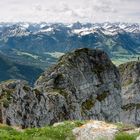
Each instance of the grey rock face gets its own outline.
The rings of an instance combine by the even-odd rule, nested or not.
[[[122,101],[123,99],[122,106],[123,112],[121,114],[121,119],[123,122],[130,123],[137,125],[140,125],[140,62],[131,62],[124,64],[120,65],[119,69],[120,69],[121,76],[122,90]]]
[[[31,127],[37,127],[42,126],[46,124],[50,124],[54,122],[59,121],[66,119],[65,116],[65,108],[62,106],[66,106],[65,103],[63,96],[59,95],[59,94],[54,92],[44,93],[40,93],[37,89],[33,89],[28,86],[25,82],[21,81],[7,81],[7,82],[0,85],[1,90],[0,95],[0,101],[1,105],[0,112],[0,122],[3,123],[10,125],[18,126],[22,126],[22,128]]]
[[[112,63],[108,57],[105,52],[98,50],[80,49],[66,55],[61,58],[57,65],[52,68],[44,73],[36,82],[36,87],[42,90],[41,92],[55,91],[63,96],[67,105],[67,117],[70,119],[95,119],[113,121],[118,121],[119,117],[121,102],[120,89],[121,91],[120,84],[120,80],[119,73],[116,67]]]
[[[95,119],[102,120],[111,121],[115,122],[120,120],[121,105],[121,91],[120,78],[118,69],[114,66],[108,57],[107,54],[100,50],[91,50],[84,48],[86,49],[79,49],[62,57],[56,65],[44,73],[40,77],[37,81],[34,88],[29,87],[28,85],[21,81],[12,81],[8,83],[4,83],[0,85],[0,101],[1,105],[0,112],[0,120],[2,123],[6,123],[10,125],[18,125],[24,128],[26,127],[43,126],[47,124],[52,124],[56,122],[66,120],[70,120]]]

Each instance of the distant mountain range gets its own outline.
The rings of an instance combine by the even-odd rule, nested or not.
[[[93,23],[89,23],[83,24],[78,22],[76,23],[70,24],[54,23],[56,24],[46,23],[0,23],[0,53],[14,63],[22,65],[40,67],[38,68],[44,69],[53,64],[57,61],[60,56],[77,48],[84,48],[82,47],[102,49],[107,52],[111,59],[119,64],[133,59],[137,59],[138,56],[140,56],[140,24],[134,23],[136,24],[122,23],[97,23],[91,24]]]

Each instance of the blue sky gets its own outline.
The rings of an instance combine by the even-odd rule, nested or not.
[[[107,21],[112,22],[136,22],[140,23],[140,0],[0,0],[0,22],[17,22],[21,21],[34,22],[43,22],[41,21],[50,22],[64,22],[69,23],[78,21],[83,22],[103,22]]]

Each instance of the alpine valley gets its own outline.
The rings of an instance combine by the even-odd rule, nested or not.
[[[1,59],[4,57],[12,62],[12,68],[15,63],[20,66],[25,68],[25,73],[20,73],[20,78],[24,79],[28,79],[26,75],[26,68],[28,70],[28,66],[34,66],[35,71],[38,71],[34,76],[37,77],[39,72],[41,72],[49,66],[53,64],[57,61],[59,57],[66,53],[76,49],[85,47],[92,48],[103,49],[110,57],[113,62],[117,65],[132,60],[136,60],[140,54],[140,24],[118,23],[97,23],[91,24],[93,23],[87,23],[83,24],[78,22],[76,23],[70,24],[54,23],[56,24],[46,23],[42,23],[0,23],[0,51]],[[19,78],[17,71],[14,76],[14,78]],[[5,80],[10,77],[5,77],[0,79],[1,80]],[[5,71],[1,66],[0,71]],[[0,77],[4,76],[1,72]],[[35,69],[39,69],[37,68],[41,69],[39,71]],[[32,80],[28,80],[30,82]]]

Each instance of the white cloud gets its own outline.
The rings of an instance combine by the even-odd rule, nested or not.
[[[2,1],[2,0],[0,2],[0,21],[10,22],[15,21],[21,21],[38,22],[42,21],[51,22],[73,22],[77,21],[86,22],[101,22],[108,21],[113,22],[117,21],[126,22],[140,22],[140,0],[87,0],[6,0]]]

